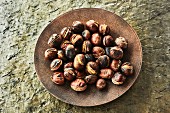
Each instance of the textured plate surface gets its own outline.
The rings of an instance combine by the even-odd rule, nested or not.
[[[126,92],[133,84],[137,78],[139,74],[141,68],[142,60],[142,51],[140,41],[136,33],[135,32],[128,23],[114,13],[102,9],[90,8],[82,8],[84,9],[79,9],[68,12],[60,16],[55,19],[44,29],[39,38],[36,45],[34,56],[34,61],[37,74],[39,79],[47,90],[53,95],[57,98],[67,103],[79,106],[94,106],[104,104],[109,102],[117,98]],[[106,89],[102,91],[98,91],[95,87],[95,85],[92,85],[87,88],[86,91],[82,92],[76,92],[72,90],[68,84],[63,85],[65,86],[61,86],[55,85],[50,79],[50,75],[51,77],[52,73],[49,68],[50,62],[44,60],[44,51],[48,48],[47,42],[49,38],[49,36],[53,34],[54,33],[60,33],[60,31],[63,27],[67,26],[71,26],[73,21],[78,20],[83,22],[84,23],[91,19],[98,21],[101,25],[103,23],[108,24],[111,30],[111,35],[114,37],[121,36],[125,37],[128,41],[128,48],[124,53],[125,57],[124,55],[123,61],[128,61],[132,63],[134,67],[134,74],[132,77],[128,77],[126,81],[123,85],[119,86],[114,85],[111,81],[107,81],[107,87]]]

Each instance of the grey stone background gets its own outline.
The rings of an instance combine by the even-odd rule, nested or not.
[[[54,112],[59,113],[170,113],[170,0],[63,0],[0,0],[0,112],[5,113],[45,113],[49,112],[50,113]],[[141,41],[143,50],[143,65],[138,79],[133,87],[121,97],[105,105],[94,107],[79,107],[67,104],[58,100],[49,93],[42,85],[39,81],[36,74],[33,61],[35,44],[40,34],[48,23],[58,16],[73,9],[82,8],[91,8],[102,8],[114,12],[126,20],[137,32]]]

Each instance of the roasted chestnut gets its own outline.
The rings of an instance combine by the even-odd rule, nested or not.
[[[119,72],[116,72],[112,78],[111,79],[114,84],[119,85],[123,84],[126,78],[124,75]]]
[[[127,49],[128,44],[125,38],[123,37],[119,37],[115,39],[115,44],[121,48],[125,49],[126,47]]]
[[[83,41],[83,37],[81,35],[77,34],[73,34],[70,38],[71,43],[75,46],[79,46],[82,45]]]
[[[87,53],[91,51],[92,49],[92,45],[90,41],[89,40],[85,40],[83,43],[82,47],[82,51],[83,53]]]
[[[75,50],[76,54],[80,54],[82,52],[82,48],[80,47],[75,47]]]
[[[64,78],[64,74],[61,72],[53,72],[55,73],[51,76],[51,80],[56,84],[59,85],[63,85],[65,81]]]
[[[75,49],[73,45],[69,45],[66,47],[65,54],[68,59],[74,59],[74,58],[76,54]]]
[[[72,82],[71,83],[71,88],[75,91],[82,91],[86,90],[87,86],[84,80],[82,79],[77,79]]]
[[[69,27],[64,27],[61,31],[60,33],[61,37],[65,40],[69,40],[69,39],[72,34],[71,28]]]
[[[67,68],[73,68],[73,62],[69,62],[65,64],[64,65],[64,69]]]
[[[97,80],[98,77],[95,75],[89,75],[84,78],[84,79],[87,84],[94,84]]]
[[[62,59],[64,61],[68,60],[67,59],[65,55],[63,50],[58,50],[57,54],[59,59]]]
[[[110,62],[110,58],[106,55],[103,55],[101,56],[95,61],[99,64],[100,68],[105,68],[109,66]]]
[[[87,62],[92,61],[94,61],[94,56],[91,54],[85,54],[85,57]]]
[[[86,60],[84,55],[82,54],[77,54],[74,59],[73,65],[75,69],[79,71],[83,70],[86,64]]]
[[[99,29],[99,33],[103,35],[105,35],[109,34],[110,30],[109,26],[105,24],[100,24]]]
[[[92,32],[93,32],[93,33],[98,31],[99,26],[98,22],[97,22],[93,20],[90,20],[86,22],[86,28]]]
[[[72,81],[76,76],[75,70],[72,68],[65,68],[64,71],[64,78],[68,80],[68,81]]]
[[[99,71],[99,67],[97,63],[92,61],[91,61],[87,63],[86,68],[87,73],[91,75],[97,75]]]
[[[92,52],[94,57],[97,58],[100,56],[104,55],[105,53],[105,51],[102,47],[96,46],[94,48],[93,46]]]
[[[128,76],[133,74],[133,67],[131,63],[130,62],[126,62],[124,63],[123,63],[121,67],[121,71],[125,74],[124,75]]]
[[[104,36],[103,41],[103,45],[107,47],[115,45],[114,44],[114,40],[112,36],[108,35],[106,36]]]
[[[75,70],[76,76],[76,78],[80,78],[84,79],[86,75],[85,71],[79,71]]]
[[[64,50],[65,50],[67,46],[71,44],[72,46],[72,43],[70,41],[66,40],[61,43],[61,47],[60,48]]]
[[[57,58],[57,49],[53,48],[50,48],[46,50],[45,53],[45,59],[52,60],[56,58]]]
[[[112,78],[114,73],[111,69],[107,68],[103,69],[101,69],[100,72],[99,76],[102,78],[107,79],[108,79]]]
[[[112,58],[117,59],[121,59],[123,56],[123,51],[120,47],[116,46],[110,48],[109,56]]]
[[[93,45],[100,46],[102,43],[102,38],[98,33],[94,33],[91,38],[91,41]]]
[[[60,59],[55,59],[51,62],[50,67],[52,71],[54,71],[58,70],[61,66],[62,64],[62,60]]]
[[[74,21],[72,25],[72,31],[75,33],[79,33],[83,32],[84,28],[84,24],[82,22],[78,21]]]
[[[60,45],[62,41],[62,39],[60,35],[56,34],[52,34],[49,39],[48,42],[49,47],[56,48],[58,48]]]
[[[112,60],[112,61],[110,65],[110,68],[114,71],[116,71],[114,72],[118,71],[121,65],[121,60],[117,60],[116,59]]]
[[[97,80],[96,85],[97,89],[101,90],[105,88],[106,86],[106,81],[103,79],[101,78]]]
[[[90,30],[84,30],[82,33],[83,38],[87,40],[89,40],[91,36],[90,32],[88,31]]]

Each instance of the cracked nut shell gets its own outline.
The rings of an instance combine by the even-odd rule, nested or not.
[[[93,46],[92,52],[94,57],[97,58],[100,56],[104,55],[105,53],[105,51],[102,47],[96,46],[94,48]]]
[[[130,62],[126,62],[122,64],[121,69],[121,70],[124,74],[125,75],[127,76],[132,75],[134,70],[133,71],[133,67],[131,63]]]
[[[79,33],[83,32],[84,28],[84,24],[82,22],[78,21],[74,21],[72,25],[72,31],[75,33]]]
[[[127,48],[128,44],[125,38],[123,37],[119,37],[115,39],[115,44],[121,48],[123,49]]]
[[[70,38],[71,43],[75,46],[79,46],[82,45],[83,41],[83,37],[81,35],[77,34],[73,34]]]
[[[101,90],[105,88],[106,86],[106,81],[103,79],[101,78],[97,80],[96,85],[97,89]]]
[[[85,53],[89,53],[92,49],[92,45],[90,41],[89,40],[85,40],[83,43],[82,48],[82,52]]]
[[[111,69],[107,68],[103,69],[101,69],[100,72],[99,76],[102,78],[107,79],[108,79],[112,78],[114,73]]]
[[[121,64],[121,60],[117,60],[116,59],[112,60],[112,61],[110,65],[110,67],[113,71],[117,72],[115,71],[118,71],[122,63]]]
[[[52,76],[51,77],[52,82],[53,82],[58,85],[63,85],[65,83],[64,74],[61,72],[54,72]]]
[[[109,34],[110,30],[109,26],[105,24],[100,24],[99,29],[99,33],[103,35],[105,35]]]
[[[120,47],[116,46],[112,47],[111,47],[109,52],[109,56],[112,58],[117,59],[121,59],[123,56],[123,51]]]
[[[84,79],[86,75],[85,71],[81,71],[75,70],[76,76],[76,78],[80,78]]]
[[[93,32],[93,33],[98,31],[99,26],[98,22],[97,22],[93,20],[90,20],[86,22],[86,28],[92,32]]]
[[[60,48],[63,50],[65,50],[68,45],[72,45],[72,43],[70,41],[66,40],[64,40],[61,44]]]
[[[93,35],[92,33],[91,42],[92,44],[98,46],[100,46],[102,43],[102,37],[98,34],[100,33],[94,33]]]
[[[71,88],[75,91],[82,91],[86,90],[87,86],[84,80],[82,79],[77,79],[71,82]]]
[[[94,84],[97,80],[98,77],[95,75],[89,75],[84,78],[84,79],[87,84]]]
[[[72,34],[71,28],[69,27],[64,27],[61,31],[60,33],[61,37],[65,40],[69,40],[69,39]]]
[[[76,76],[75,70],[72,68],[65,68],[64,71],[64,78],[68,80],[68,81],[72,81]]]
[[[97,75],[99,71],[99,67],[97,63],[92,61],[91,61],[87,63],[86,68],[87,73],[91,75]]]
[[[60,59],[55,59],[51,62],[50,67],[52,71],[54,71],[58,70],[61,66],[62,64],[62,60]]]
[[[84,55],[82,54],[77,54],[74,59],[73,65],[75,69],[79,71],[83,70],[86,64],[86,60]]]
[[[49,47],[54,48],[58,48],[62,42],[62,39],[60,35],[58,34],[52,34],[49,39],[48,42]]]
[[[62,59],[64,61],[68,60],[67,59],[65,55],[63,50],[58,50],[57,54],[59,59]]]
[[[114,46],[114,40],[112,36],[108,35],[106,36],[104,36],[103,41],[103,45],[107,47],[112,46]]]
[[[112,78],[111,77],[112,82],[116,85],[120,85],[123,84],[126,79],[126,77],[122,74],[120,72],[116,72]]]
[[[100,68],[105,68],[109,66],[110,62],[110,58],[106,55],[103,55],[101,56],[95,61],[99,64]]]
[[[44,54],[45,55],[45,59],[49,60],[53,60],[53,59],[57,58],[57,49],[53,48],[50,48],[46,50]]]

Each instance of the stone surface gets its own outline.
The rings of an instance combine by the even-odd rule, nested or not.
[[[5,113],[21,113],[26,112],[45,113],[49,112],[66,113],[101,113],[105,112],[110,113],[170,113],[170,20],[170,4],[169,0],[102,0],[65,0],[63,3],[63,0],[2,0],[0,2],[0,78],[0,112]],[[60,101],[51,95],[49,93],[42,85],[37,78],[33,61],[35,44],[40,34],[47,24],[51,22],[56,17],[70,10],[80,8],[91,8],[89,7],[102,8],[114,12],[125,19],[137,32],[141,41],[143,50],[143,65],[138,79],[133,87],[121,97],[107,104],[95,107],[79,107],[70,105]]]

